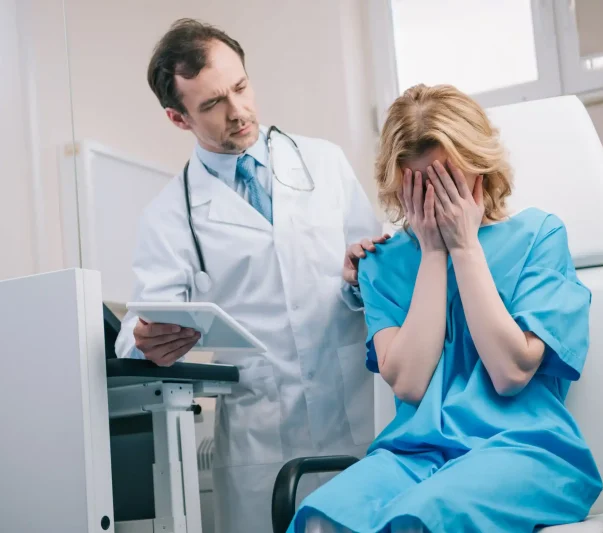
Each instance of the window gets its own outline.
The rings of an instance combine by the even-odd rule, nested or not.
[[[603,4],[602,0],[371,0],[371,32],[379,111],[381,118],[393,99],[405,89],[418,83],[433,84],[450,83],[473,96],[484,106],[492,106],[571,93],[579,93],[603,88]]]
[[[556,5],[556,13],[558,32],[561,68],[563,72],[563,88],[565,93],[580,93],[602,89],[603,85],[603,23],[603,3],[599,0],[564,0]]]
[[[399,85],[402,89],[422,82],[431,85],[441,83],[452,83],[465,92],[475,94],[537,81],[539,77],[530,0],[463,0],[463,11],[459,12],[459,3],[446,0],[392,0],[392,13]],[[513,46],[509,46],[509,39],[513,39]]]

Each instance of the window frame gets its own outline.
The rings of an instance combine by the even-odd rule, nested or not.
[[[589,93],[603,89],[603,68],[593,70],[583,69],[580,48],[578,28],[575,7],[575,0],[555,0],[554,7],[559,48],[558,49],[558,59],[560,66],[562,87],[564,94],[579,94]],[[603,53],[598,57],[603,57]]]
[[[553,0],[531,0],[537,66],[539,75],[537,80],[471,95],[484,107],[490,107],[556,96],[563,94],[559,61],[555,10],[553,6]],[[369,4],[369,16],[376,97],[377,117],[379,128],[381,128],[389,106],[401,94],[398,80],[394,30],[392,0],[372,0]]]

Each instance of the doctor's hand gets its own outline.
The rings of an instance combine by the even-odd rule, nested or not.
[[[447,253],[447,249],[436,220],[435,205],[435,194],[433,184],[428,181],[424,191],[422,172],[416,171],[414,175],[410,169],[403,169],[403,184],[402,191],[398,196],[403,206],[406,219],[418,240],[422,253],[437,252]]]
[[[360,242],[349,246],[346,251],[343,269],[343,278],[349,285],[358,286],[358,263],[360,258],[364,258],[366,256],[366,252],[372,252],[376,251],[375,244],[381,244],[391,237],[388,233],[382,236],[369,239],[364,239]]]
[[[446,161],[450,172],[438,161],[434,161],[433,166],[428,167],[427,172],[436,192],[435,208],[436,218],[438,226],[447,248],[451,251],[479,246],[478,231],[482,223],[484,215],[483,186],[483,176],[477,176],[473,190],[470,190],[463,172],[450,161]]]
[[[148,323],[140,319],[134,329],[135,346],[144,354],[145,358],[153,362],[159,366],[170,366],[192,349],[202,335],[198,332],[189,328],[182,328],[176,325],[166,324]]]

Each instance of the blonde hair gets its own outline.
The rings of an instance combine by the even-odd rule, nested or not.
[[[505,151],[499,139],[498,131],[490,122],[484,110],[471,98],[450,85],[427,86],[418,85],[409,89],[391,105],[382,131],[375,172],[380,202],[385,209],[391,222],[396,223],[405,218],[404,210],[398,195],[402,188],[402,169],[407,162],[421,156],[430,149],[441,146],[463,173],[483,175],[485,218],[492,220],[500,220],[506,216],[506,198],[511,194],[512,182],[512,172],[507,160]]]

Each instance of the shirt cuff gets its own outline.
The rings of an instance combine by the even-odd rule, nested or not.
[[[360,311],[364,310],[364,305],[359,286],[353,286],[346,282],[342,280],[341,291],[341,297],[343,301],[350,310],[355,311]]]

